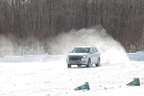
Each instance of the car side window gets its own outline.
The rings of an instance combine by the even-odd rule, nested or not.
[[[95,53],[94,52],[93,48],[91,48],[90,51],[91,54]]]

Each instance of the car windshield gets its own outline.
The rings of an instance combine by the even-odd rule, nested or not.
[[[89,53],[90,49],[91,48],[74,48],[72,52],[73,53]]]

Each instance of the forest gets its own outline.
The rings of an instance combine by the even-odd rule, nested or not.
[[[114,39],[118,41],[123,45],[127,52],[129,52],[144,51],[144,0],[0,0],[0,40],[2,42],[1,38],[9,38],[9,40],[16,43],[17,44],[12,47],[14,48],[17,46],[21,46],[20,49],[27,48],[28,51],[36,37],[39,42],[36,46],[38,45],[43,46],[44,52],[48,52],[48,47],[45,41],[49,38],[55,37],[59,34],[63,33],[64,32],[68,32],[72,29],[74,29],[78,30],[84,28],[88,28],[92,26],[99,25],[103,26],[106,30]],[[0,42],[1,46],[6,45],[1,42]],[[0,49],[1,50],[2,50],[6,47],[1,47]],[[8,42],[7,45],[11,45]],[[38,47],[39,50],[42,47]],[[20,50],[18,49],[12,49],[15,50]],[[25,53],[20,53],[23,54]]]

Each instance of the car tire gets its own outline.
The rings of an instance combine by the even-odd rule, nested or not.
[[[96,66],[100,66],[100,58],[98,58],[96,65],[95,63]]]
[[[91,60],[89,58],[87,65],[85,66],[89,68],[91,64]]]
[[[71,68],[71,66],[72,65],[68,64],[68,68]]]

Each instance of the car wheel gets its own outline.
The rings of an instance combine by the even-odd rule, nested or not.
[[[72,65],[68,64],[68,68],[71,68],[71,66]]]
[[[100,66],[100,58],[98,58],[98,60],[96,64],[94,65],[99,66]]]
[[[91,60],[89,59],[87,64],[86,67],[90,67],[91,63]]]

